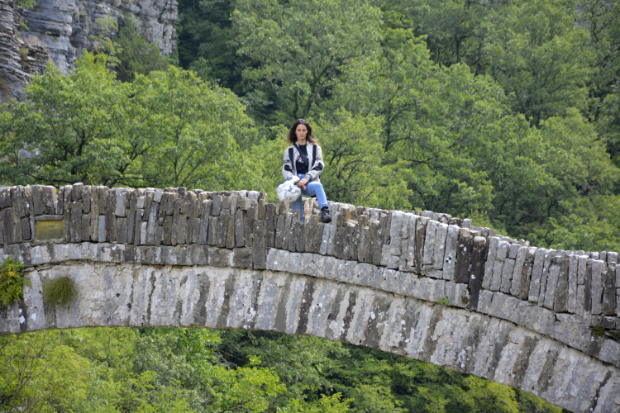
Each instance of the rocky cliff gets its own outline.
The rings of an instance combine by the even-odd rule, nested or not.
[[[5,102],[10,98],[23,99],[25,85],[34,73],[42,73],[49,61],[65,73],[72,69],[76,60],[84,50],[92,50],[95,45],[94,36],[115,36],[115,32],[108,29],[103,19],[114,19],[120,23],[128,16],[134,17],[142,33],[148,40],[157,44],[164,55],[169,55],[175,47],[175,31],[173,25],[177,18],[177,0],[37,0],[37,4],[32,8],[25,10],[19,7],[14,0],[0,0],[0,101]]]

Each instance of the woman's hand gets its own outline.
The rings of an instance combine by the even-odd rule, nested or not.
[[[304,178],[296,183],[296,185],[300,187],[304,190],[306,190],[306,184],[309,180],[308,178]]]

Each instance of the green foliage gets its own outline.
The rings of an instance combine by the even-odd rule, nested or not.
[[[119,62],[115,67],[118,79],[122,81],[133,81],[136,73],[145,75],[152,71],[162,71],[167,68],[167,64],[166,60],[161,54],[157,45],[149,42],[140,34],[137,24],[129,15],[125,16],[124,24],[120,29],[118,38],[115,42],[118,49],[116,56]]]
[[[26,285],[31,286],[29,278],[24,276],[24,270],[25,266],[20,262],[16,261],[11,258],[5,258],[0,266],[0,303],[5,307],[12,303],[16,302],[23,297],[23,286]]]
[[[67,306],[71,300],[75,298],[78,292],[76,286],[70,278],[66,277],[61,277],[46,281],[43,286],[43,296],[44,302],[51,306],[52,308],[60,305]]]
[[[388,209],[411,209],[408,199],[410,192],[407,188],[407,184],[400,169],[404,169],[400,163],[384,165],[381,157],[382,147],[380,139],[381,129],[380,119],[373,117],[354,116],[343,110],[338,110],[330,120],[323,118],[318,121],[316,127],[316,133],[322,144],[325,167],[331,173],[322,175],[322,181],[330,198],[357,205],[375,206]]]
[[[76,412],[196,412],[212,413],[221,412],[264,412],[272,399],[285,389],[275,374],[259,365],[258,359],[253,359],[248,366],[231,369],[217,361],[213,348],[219,341],[218,334],[206,330],[164,329],[131,330],[124,328],[98,328],[16,335],[0,337],[0,374],[4,380],[0,381],[0,409],[9,411],[42,412],[71,411]]]
[[[0,402],[0,409],[9,411],[40,412],[72,411],[76,413],[105,412],[180,412],[209,413],[270,411],[318,413],[373,412],[442,412],[457,413],[506,412],[559,413],[561,409],[553,407],[532,395],[472,376],[466,376],[440,367],[377,351],[312,337],[302,337],[262,332],[227,331],[217,332],[201,329],[165,328],[85,328],[75,330],[53,331],[0,337]]]
[[[489,65],[489,72],[505,90],[514,110],[524,114],[531,124],[538,126],[540,122],[553,116],[564,115],[567,108],[574,107],[585,109],[587,90],[586,83],[594,72],[591,64],[593,55],[588,46],[588,38],[586,30],[575,24],[577,14],[574,0],[537,0],[524,2],[515,2],[490,15],[491,24],[487,31],[488,39],[485,49]]]
[[[198,2],[191,0],[179,0],[179,17],[177,29],[179,56],[181,66],[194,71],[201,77],[222,86],[233,90],[238,94],[243,91],[242,74],[246,67],[252,64],[251,59],[237,54],[236,38],[238,34],[238,28],[232,25],[231,14],[235,8],[234,2],[229,0],[203,0]]]
[[[24,9],[29,9],[35,6],[36,4],[36,0],[17,0],[16,3],[16,4],[18,7],[22,7]]]
[[[258,67],[244,70],[244,78],[264,84],[267,88],[255,93],[262,93],[265,99],[274,99],[280,110],[274,116],[280,122],[289,123],[291,119],[309,117],[337,82],[342,73],[357,60],[373,55],[378,49],[380,11],[364,0],[295,0],[284,2],[273,0],[238,0],[233,15],[233,24],[238,27],[239,53],[259,62]]]
[[[6,160],[0,164],[0,176],[5,182],[24,183],[46,182],[57,185],[76,182],[95,184],[162,187],[169,186],[200,187],[206,189],[240,186],[245,174],[239,166],[243,159],[237,156],[240,144],[247,145],[255,135],[251,120],[244,114],[244,108],[233,93],[202,81],[194,73],[171,67],[165,72],[151,72],[148,76],[139,75],[132,84],[115,81],[114,74],[107,69],[105,56],[85,53],[70,77],[50,66],[45,75],[36,77],[27,88],[28,102],[12,102],[4,106],[5,110],[0,113],[0,156]],[[23,158],[18,154],[24,149],[34,152],[34,157]]]
[[[600,325],[595,325],[589,327],[591,331],[594,336],[601,337],[605,336],[605,333],[606,331],[604,327]]]
[[[438,303],[442,305],[449,306],[451,304],[448,298],[444,297],[443,297],[439,299]]]

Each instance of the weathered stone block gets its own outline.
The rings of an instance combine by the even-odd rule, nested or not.
[[[5,188],[0,188],[0,208],[7,208],[11,206],[11,202],[10,187],[3,187]]]
[[[364,246],[364,250],[362,255],[364,263],[372,263],[373,254],[374,246],[377,241],[377,237],[379,225],[379,222],[375,221],[369,221],[369,228],[365,231]]]
[[[473,309],[477,309],[485,274],[485,258],[487,255],[487,250],[486,239],[482,237],[474,237],[471,262],[471,270],[469,278],[469,282],[470,300],[468,308]]]
[[[554,303],[557,290],[558,282],[560,275],[561,266],[560,265],[562,258],[562,251],[558,251],[552,259],[547,278],[547,283],[545,295],[545,299],[542,305],[546,308],[553,310]]]
[[[583,285],[585,284],[586,272],[586,267],[588,258],[585,254],[581,254],[578,259],[577,280],[577,284],[579,285]]]
[[[586,264],[585,274],[584,279],[584,308],[583,306],[584,313],[584,317],[590,314],[592,307],[592,266],[593,260],[588,258]]]
[[[238,268],[252,268],[253,258],[253,249],[249,248],[234,248],[233,251],[232,262],[232,266]]]
[[[469,283],[469,275],[471,259],[472,255],[473,243],[474,238],[471,234],[469,230],[465,228],[459,229],[458,240],[456,251],[456,260],[454,281],[458,283]]]
[[[210,218],[209,216],[208,232],[207,243],[209,245],[217,245],[218,241],[218,236],[219,226],[220,226],[218,217],[211,216]]]
[[[287,215],[278,215],[277,218],[276,231],[275,235],[274,244],[275,248],[281,249],[284,241],[285,230],[286,228]]]
[[[346,227],[338,227],[336,230],[336,235],[334,241],[333,256],[339,259],[343,259],[344,246],[346,231]]]
[[[616,270],[615,265],[609,265],[604,275],[603,284],[603,294],[602,305],[601,310],[603,315],[614,315],[616,312],[616,308],[617,304],[616,299]]]
[[[444,260],[446,245],[446,241],[448,230],[448,225],[444,223],[440,223],[437,227],[435,235],[434,247],[432,253],[432,265],[435,270],[443,270]]]
[[[257,270],[266,268],[266,249],[265,242],[266,228],[265,221],[261,220],[256,220],[254,223],[253,246],[252,245],[253,257],[253,268]]]
[[[603,273],[605,265],[604,261],[598,260],[592,260],[592,272],[591,276],[592,282],[592,297],[591,295],[592,302],[591,313],[594,315],[598,315],[602,313],[603,285]]]
[[[86,242],[91,241],[90,220],[90,215],[84,214],[82,214],[81,223],[81,230],[80,237],[83,242]]]
[[[224,267],[228,267],[233,266],[233,251],[225,249],[215,248],[209,248],[209,265],[214,266]]]
[[[201,203],[201,222],[199,232],[199,244],[203,245],[207,245],[209,227],[210,221],[209,219],[212,206],[212,200],[203,200]]]
[[[542,248],[536,250],[534,259],[532,271],[530,284],[530,288],[528,294],[528,301],[533,302],[538,302],[540,291],[541,279],[545,257],[549,250]]]
[[[98,218],[98,228],[97,241],[100,242],[104,242],[106,241],[105,230],[105,216],[101,214]]]
[[[73,202],[71,205],[70,230],[70,234],[71,242],[81,242],[81,235],[82,231],[81,227],[82,223],[82,207],[81,203]],[[80,188],[80,199],[81,197],[81,186]]]
[[[71,197],[72,195],[72,201],[75,202],[80,201],[82,198],[82,193],[84,185],[81,183],[74,183],[72,187],[72,192]]]
[[[559,277],[555,297],[554,304],[553,308],[555,312],[562,313],[568,311],[569,289],[568,283],[569,283],[568,277],[570,260],[568,255],[565,251],[561,257]]]
[[[392,255],[400,256],[401,252],[401,241],[404,215],[402,211],[392,211],[389,213],[390,217],[390,222],[389,235],[390,239],[389,246],[389,254]]]
[[[275,205],[267,203],[265,206],[266,235],[265,236],[265,246],[268,248],[274,247],[275,243],[275,235],[277,223],[277,217],[275,213]],[[307,240],[306,245],[311,244]]]
[[[451,281],[455,279],[456,266],[457,258],[457,249],[459,236],[459,232],[460,228],[455,225],[449,225],[447,231],[445,246],[445,250],[443,268],[443,278]]]
[[[32,197],[32,212],[36,215],[44,215],[44,205],[42,199],[42,186],[38,185],[34,185],[31,189]],[[0,191],[0,197],[2,196]]]
[[[490,289],[493,278],[493,272],[497,255],[497,251],[499,242],[500,241],[498,237],[492,237],[489,241],[488,251],[488,255],[485,266],[485,270],[483,282],[482,287],[484,289]]]
[[[252,247],[253,222],[256,219],[257,203],[256,201],[251,201],[250,206],[247,211],[246,215],[244,217],[244,223],[245,247]]]
[[[433,266],[433,256],[436,239],[436,234],[438,227],[440,224],[439,222],[432,220],[428,222],[426,229],[426,238],[423,251],[422,258],[422,266]]]
[[[501,286],[502,275],[508,252],[508,249],[510,245],[508,242],[500,240],[498,243],[496,255],[493,267],[491,282],[489,289],[492,291],[499,291]]]
[[[217,239],[216,243],[217,247],[221,248],[225,248],[227,244],[227,235],[228,221],[230,217],[229,215],[219,215],[216,228],[216,235]]]
[[[114,214],[115,210],[116,200],[116,190],[111,190],[106,198],[105,217],[105,238],[107,242],[112,242],[116,240],[116,236],[115,232],[116,226],[116,215]]]
[[[293,211],[291,214],[292,218],[290,228],[288,231],[286,238],[287,242],[287,245],[283,245],[283,248],[287,249],[291,252],[295,252],[296,236],[299,228],[301,224],[300,219],[300,211]]]
[[[314,236],[318,221],[318,216],[316,215],[305,216],[304,235],[303,233],[304,239],[304,250],[307,252],[319,252],[312,250],[313,246],[312,245]]]
[[[507,257],[502,270],[501,282],[500,291],[503,293],[508,294],[512,285],[512,278],[514,273],[514,269],[516,264],[516,259],[508,258]]]
[[[214,195],[212,201],[213,199],[213,204],[211,214],[214,216],[219,216],[221,209],[222,197],[219,195]]]
[[[543,267],[543,271],[541,276],[540,289],[538,301],[538,305],[542,307],[544,305],[547,287],[548,280],[550,271],[553,264],[553,259],[555,256],[557,251],[552,249],[552,250],[545,254],[545,258]]]

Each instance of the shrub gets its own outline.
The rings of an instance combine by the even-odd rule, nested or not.
[[[62,277],[48,281],[44,284],[43,293],[44,302],[53,307],[57,305],[67,305],[77,294],[77,290],[72,280],[67,277]]]
[[[5,308],[11,303],[16,302],[23,297],[23,285],[26,284],[30,286],[30,280],[26,277],[24,277],[24,266],[21,262],[13,260],[12,258],[6,258],[0,266],[0,301]]]

